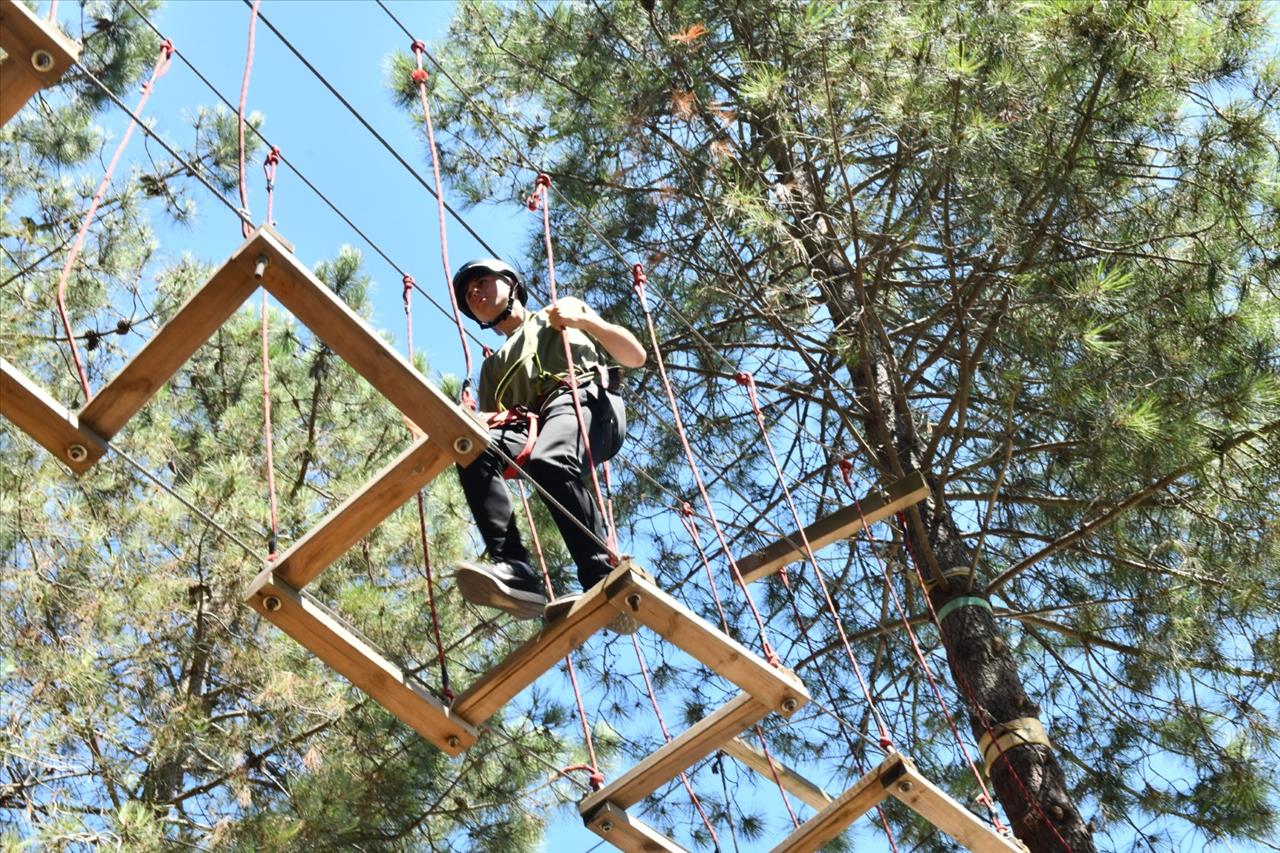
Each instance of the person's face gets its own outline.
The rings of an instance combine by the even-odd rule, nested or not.
[[[507,304],[511,288],[510,283],[505,277],[490,273],[485,273],[470,279],[465,290],[466,303],[469,309],[480,322],[489,322],[503,311]]]

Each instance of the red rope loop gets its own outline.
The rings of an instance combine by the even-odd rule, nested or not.
[[[542,188],[549,188],[551,185],[551,178],[545,173],[540,173],[535,180],[535,187]]]
[[[843,457],[838,462],[839,471],[847,487],[852,488],[853,484],[852,482],[853,464],[851,460],[847,457]]]
[[[408,274],[404,274],[402,279],[403,287],[402,298],[407,312],[409,309],[411,292],[416,283],[413,277]]]
[[[411,44],[411,48],[414,53],[420,56],[425,53],[426,47],[424,42],[420,40],[414,40]]]

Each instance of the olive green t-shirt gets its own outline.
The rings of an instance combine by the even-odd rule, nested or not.
[[[577,376],[589,376],[602,361],[593,339],[580,329],[566,328],[562,331],[552,328],[543,310],[528,313],[521,326],[503,344],[500,348],[485,360],[481,368],[478,388],[480,410],[487,412],[501,411],[518,406],[530,406],[541,394],[560,393],[557,387],[569,374],[561,335],[568,337]]]

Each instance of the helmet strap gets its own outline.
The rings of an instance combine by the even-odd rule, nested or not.
[[[513,286],[510,290],[508,300],[505,309],[496,317],[492,320],[487,322],[479,322],[480,328],[485,330],[494,328],[506,320],[512,314],[512,310],[515,300],[515,289]]]

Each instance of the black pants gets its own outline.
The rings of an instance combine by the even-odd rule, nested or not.
[[[605,522],[596,501],[571,394],[566,390],[544,405],[538,415],[538,434],[529,459],[522,467],[526,475],[600,540],[606,540]],[[493,450],[497,446],[512,460],[523,450],[528,434],[528,420],[522,419],[517,423],[490,429],[491,447],[466,468],[459,467],[459,476],[467,500],[491,559],[531,564],[529,553],[522,541],[502,474],[508,462]],[[615,455],[626,430],[625,410],[620,396],[593,383],[578,388],[593,462],[598,465]],[[582,589],[590,589],[612,570],[607,551],[552,503],[546,503],[575,563]]]

